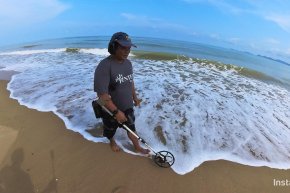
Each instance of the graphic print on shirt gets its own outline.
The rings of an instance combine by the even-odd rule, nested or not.
[[[124,83],[128,81],[132,82],[133,78],[133,76],[134,75],[130,74],[124,77],[122,74],[118,74],[115,80],[116,84],[118,82],[120,84]]]

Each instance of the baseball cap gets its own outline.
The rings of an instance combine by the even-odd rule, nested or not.
[[[110,43],[116,42],[120,44],[121,46],[125,47],[129,47],[134,46],[132,47],[137,47],[136,45],[132,43],[130,38],[129,35],[123,32],[118,32],[114,34],[113,35],[111,38]]]

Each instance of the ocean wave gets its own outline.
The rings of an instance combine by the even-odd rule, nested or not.
[[[290,85],[285,84],[285,83],[280,80],[270,76],[264,73],[251,69],[245,67],[241,67],[233,64],[227,64],[220,62],[204,59],[203,59],[188,57],[184,55],[175,54],[171,53],[160,52],[138,51],[133,51],[134,55],[133,56],[134,58],[150,60],[158,60],[179,61],[183,61],[191,63],[191,62],[195,62],[201,65],[211,68],[215,68],[221,71],[227,71],[231,70],[243,76],[263,81],[268,83],[272,83],[280,85],[289,87]]]
[[[285,79],[286,81],[282,81],[278,79],[261,72],[251,69],[244,67],[239,66],[232,64],[227,64],[215,61],[204,59],[194,58],[183,55],[165,52],[155,52],[135,50],[129,54],[129,57],[138,59],[155,60],[160,61],[158,60],[179,61],[186,61],[191,62],[193,61],[205,66],[217,68],[219,70],[233,70],[241,75],[263,81],[269,83],[277,84],[286,87],[290,90],[290,81]],[[7,52],[0,52],[0,55],[4,56],[15,55],[30,55],[34,54],[53,53],[65,52],[73,54],[74,53],[78,53],[91,54],[99,56],[110,56],[106,48],[72,48],[67,48],[48,49],[32,50],[23,50]],[[286,83],[289,82],[289,84]]]
[[[4,52],[0,52],[1,57],[2,56],[9,55],[29,55],[33,54],[48,53],[52,53],[63,52],[67,49],[63,48],[59,48],[57,49],[48,49],[32,50],[22,50],[16,51]]]
[[[5,52],[0,52],[0,55],[4,56],[15,55],[30,55],[34,54],[51,53],[57,53],[61,52],[74,53],[81,53],[92,54],[100,56],[108,56],[110,55],[107,50],[108,49],[102,48],[73,48],[69,47],[71,48],[66,48],[48,49],[30,50],[24,50]],[[135,55],[130,53],[129,56],[132,57]]]
[[[135,58],[141,59],[156,60],[171,60],[178,59],[178,55],[176,54],[161,52],[157,52],[141,51],[132,51],[133,54]]]

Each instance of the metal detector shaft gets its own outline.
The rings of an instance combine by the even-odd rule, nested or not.
[[[121,124],[124,129],[125,129],[138,139],[138,140],[147,146],[153,153],[157,154],[158,153],[154,151],[145,141],[145,140],[140,137],[134,132],[126,125],[123,123],[118,122],[120,123],[118,124]],[[100,99],[98,99],[97,102],[102,108],[104,110],[111,116],[114,117],[114,116],[110,110],[105,107],[104,102]]]
[[[157,165],[161,167],[166,168],[170,167],[174,164],[175,160],[174,155],[171,153],[167,151],[161,151],[157,152],[152,149],[145,141],[145,140],[140,137],[127,126],[126,124],[118,122],[123,128],[129,132],[140,141],[144,144],[155,154],[152,158]],[[97,102],[105,112],[106,112],[112,117],[115,119],[116,119],[113,114],[109,109],[105,107],[105,103],[99,98],[97,101]]]

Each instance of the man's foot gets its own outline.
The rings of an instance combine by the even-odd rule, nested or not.
[[[132,142],[136,151],[137,152],[143,154],[149,154],[150,150],[142,148],[139,143],[137,138],[133,135],[131,134],[133,133],[127,132],[128,136]]]
[[[121,150],[119,146],[118,146],[113,138],[111,139],[110,140],[110,144],[112,151],[117,152],[119,152]]]
[[[150,150],[149,149],[145,149],[141,147],[137,148],[136,147],[136,151],[139,153],[144,154],[149,154],[150,152]]]

